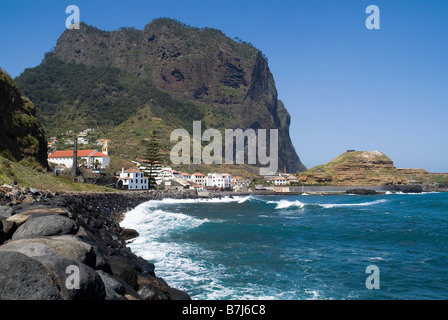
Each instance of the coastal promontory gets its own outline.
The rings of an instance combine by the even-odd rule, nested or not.
[[[300,174],[298,179],[301,184],[308,185],[350,186],[362,186],[399,185],[422,184],[432,184],[440,182],[445,183],[448,179],[448,174],[431,173],[423,169],[404,169],[396,168],[391,158],[379,151],[360,151],[350,150],[322,165],[316,166]]]

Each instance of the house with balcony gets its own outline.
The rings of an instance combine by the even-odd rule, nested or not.
[[[126,170],[123,168],[119,175],[117,185],[118,189],[129,190],[145,190],[149,189],[149,179],[144,177],[144,173],[138,170],[134,169],[130,169]]]

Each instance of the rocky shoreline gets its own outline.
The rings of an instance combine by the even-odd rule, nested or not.
[[[168,198],[197,198],[197,193],[160,191],[101,193],[76,193],[60,194],[29,189],[13,188],[9,190],[1,188],[2,195],[0,205],[0,300],[152,300],[189,300],[190,296],[185,292],[169,286],[163,279],[156,276],[154,265],[133,253],[126,245],[126,241],[139,235],[136,231],[121,228],[119,224],[125,212],[148,200]]]

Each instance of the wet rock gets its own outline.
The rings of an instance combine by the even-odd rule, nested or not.
[[[346,194],[364,195],[375,195],[378,193],[374,190],[366,189],[349,189],[351,190],[346,190]]]
[[[126,241],[129,240],[136,238],[140,235],[139,234],[136,230],[132,229],[129,229],[123,228],[121,232],[120,233],[121,238]]]

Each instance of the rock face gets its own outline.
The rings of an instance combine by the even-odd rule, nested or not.
[[[407,176],[399,170],[395,168],[391,159],[384,154],[378,151],[352,151],[343,154],[323,165],[312,168],[300,175],[298,180],[302,183],[311,185],[319,184],[349,186],[384,185],[404,185],[409,184],[409,180]]]
[[[156,123],[162,133],[181,127],[191,130],[193,120],[201,120],[204,128],[227,129],[279,129],[279,168],[286,166],[289,172],[304,171],[304,167],[296,153],[289,136],[290,116],[278,97],[274,79],[269,69],[267,60],[262,53],[251,45],[237,42],[227,37],[220,30],[192,28],[170,19],[157,19],[146,25],[143,30],[125,28],[109,32],[100,30],[82,23],[80,29],[66,30],[58,40],[54,52],[49,53],[39,67],[28,69],[16,80],[27,96],[35,101],[46,127],[51,130],[59,126],[75,128],[80,124],[101,125],[120,124],[128,121],[134,124],[144,118],[146,127],[154,117],[162,120]],[[35,86],[37,78],[44,85]],[[143,137],[139,137],[134,140],[140,144]],[[131,135],[134,130],[127,130],[126,134]],[[169,135],[161,137],[169,142]],[[71,77],[70,81],[66,80],[67,72]]]
[[[38,204],[17,205],[13,210],[3,210],[10,207],[0,206],[2,214],[0,218],[0,299],[27,300],[102,300],[106,299],[117,300],[139,299],[144,300],[159,300],[190,299],[189,294],[170,287],[164,280],[156,276],[154,265],[131,252],[121,234],[128,238],[139,235],[128,229],[124,230],[119,226],[120,214],[147,200],[163,198],[171,193],[146,192],[141,193],[90,194],[76,194],[60,195],[53,198],[43,200]],[[189,193],[177,193],[176,197],[189,197],[194,195]],[[20,214],[27,219],[12,219]]]
[[[47,144],[44,135],[44,130],[40,122],[36,116],[36,109],[33,103],[28,99],[23,97],[11,77],[0,68],[0,155],[13,160],[18,160],[27,159],[33,162],[37,162],[45,168],[47,168]]]

